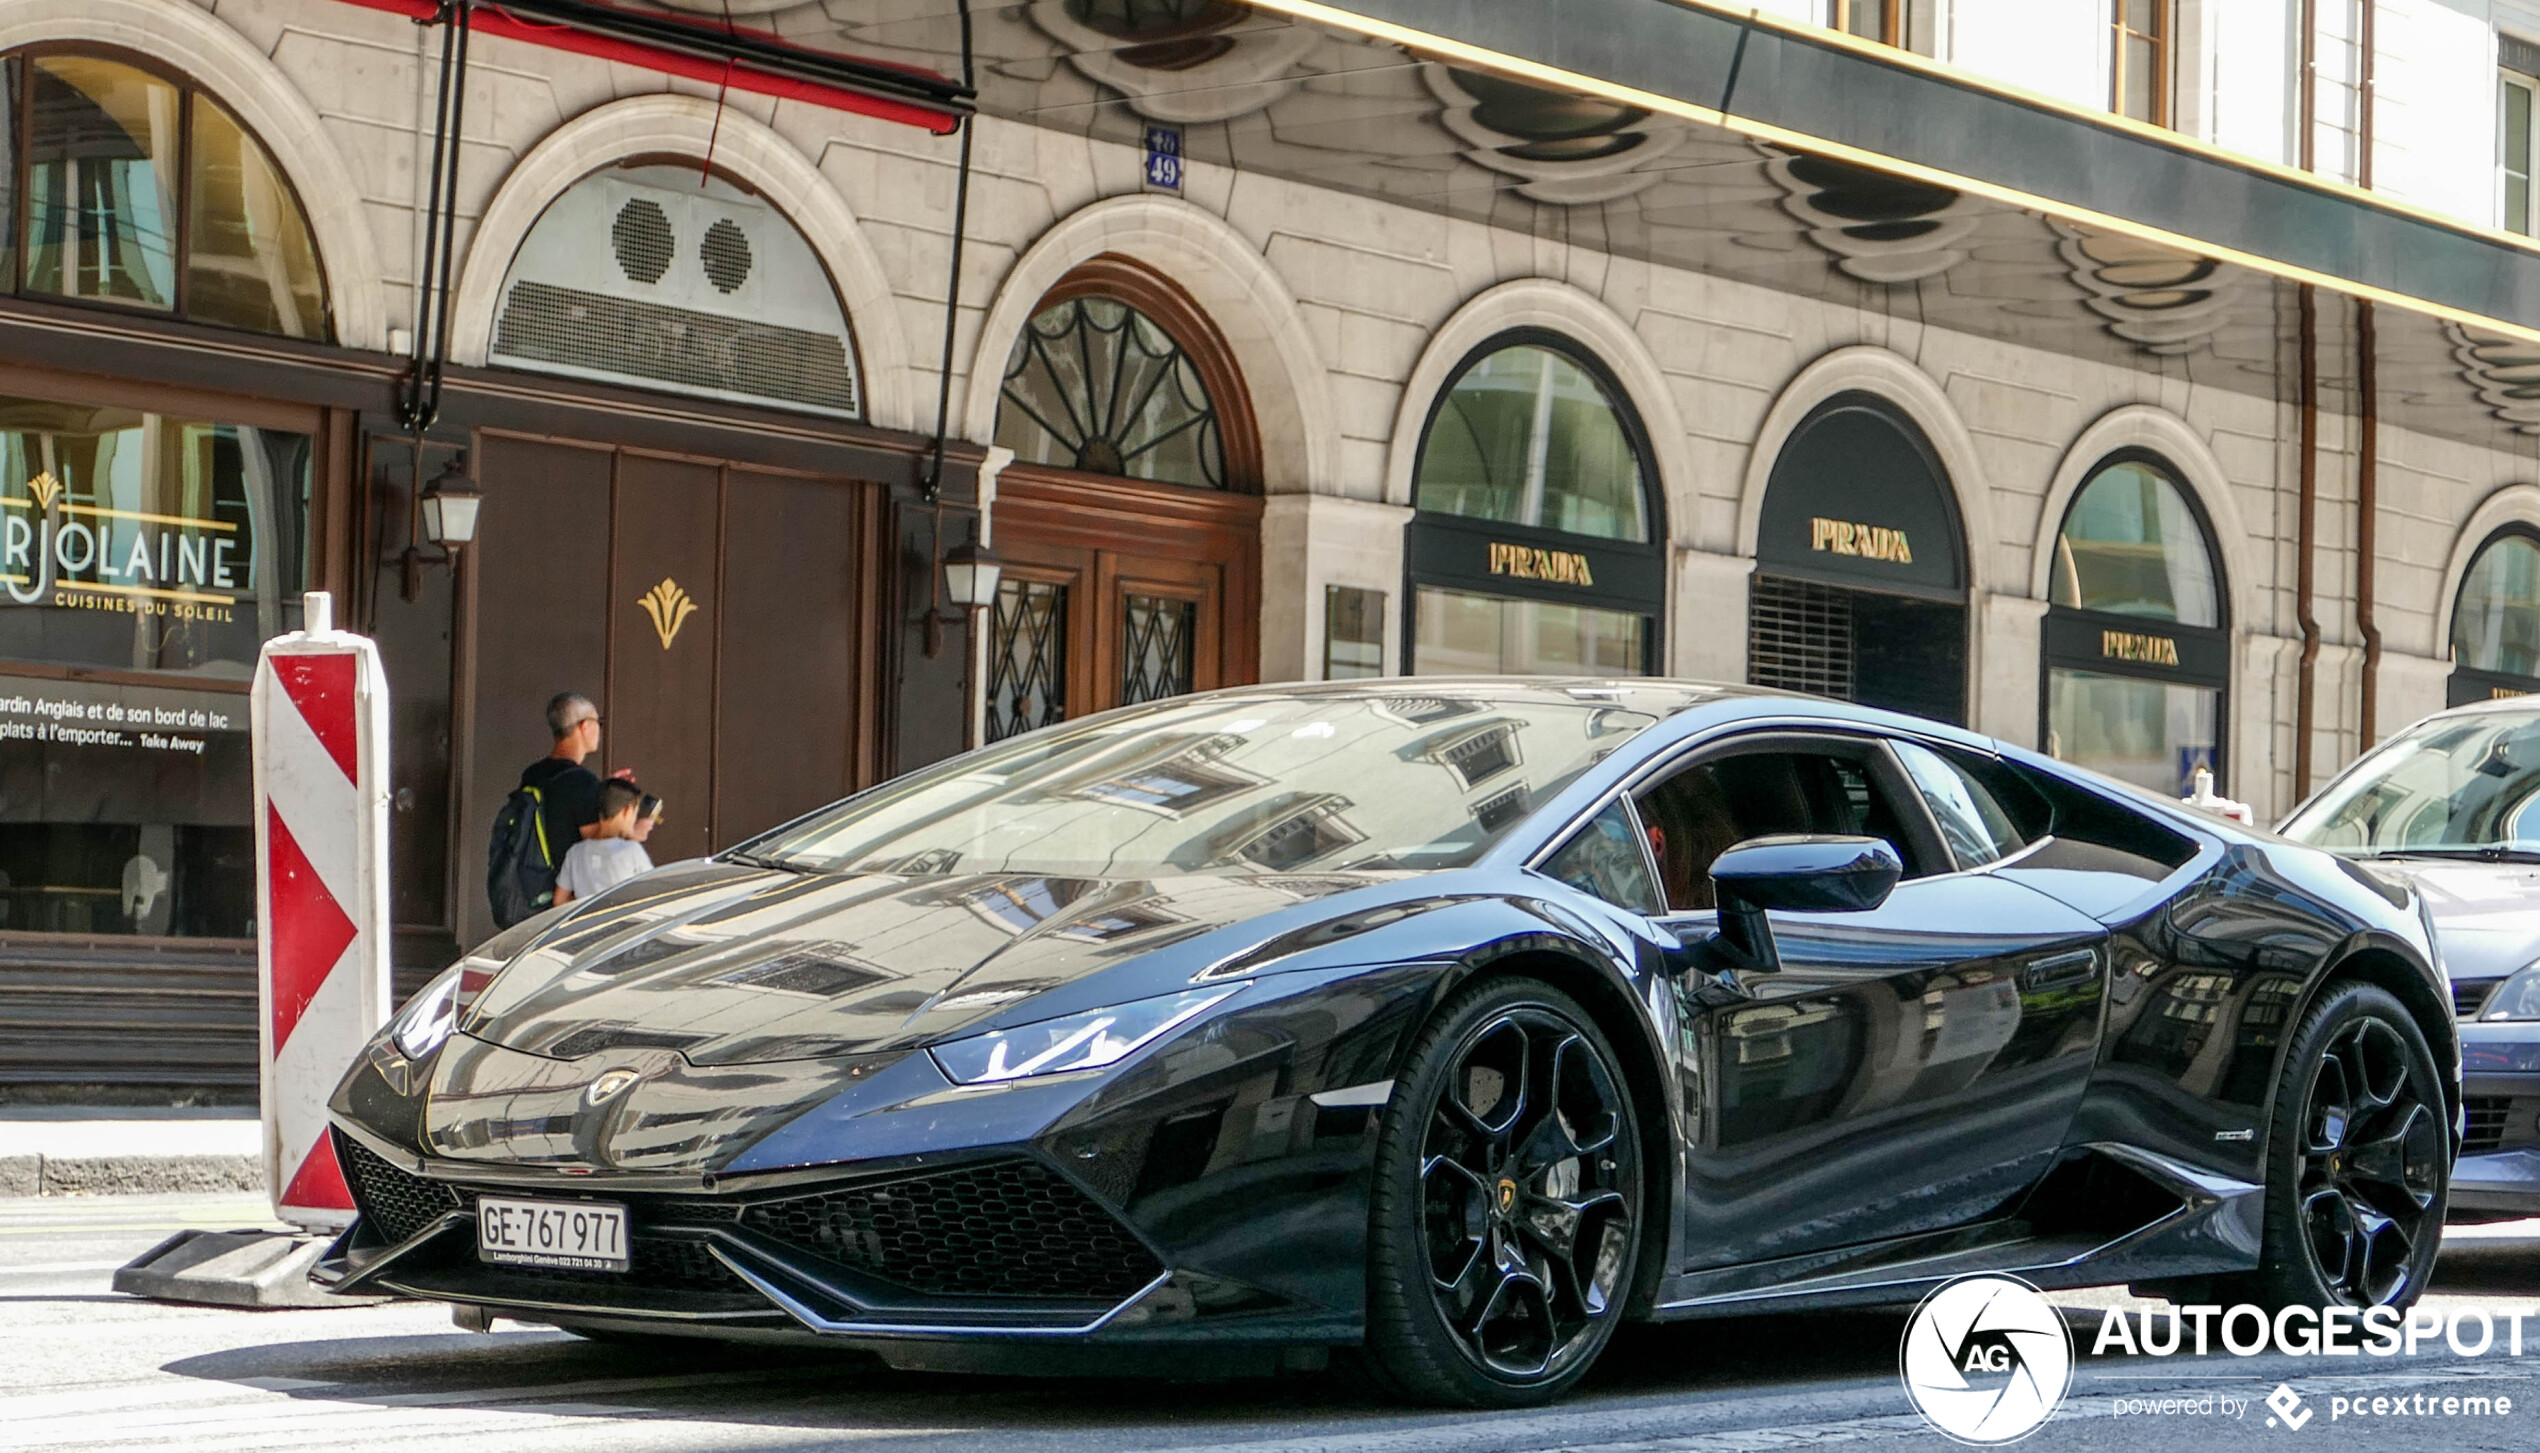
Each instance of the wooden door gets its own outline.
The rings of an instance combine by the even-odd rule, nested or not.
[[[610,670],[604,713],[602,753],[610,770],[631,769],[639,783],[665,800],[669,810],[646,847],[656,863],[703,855],[711,844],[717,638],[721,631],[719,552],[721,470],[690,461],[624,453],[618,457],[611,527]]]
[[[466,714],[455,875],[451,885],[453,920],[461,944],[478,943],[493,931],[483,868],[492,822],[523,768],[548,755],[554,744],[543,715],[552,695],[572,690],[606,703],[610,629],[610,531],[613,454],[601,448],[487,435],[475,451],[476,475],[484,494],[478,537],[464,561],[472,592],[468,614],[471,668],[461,700]]]
[[[1009,562],[991,619],[986,663],[988,740],[1119,706],[1257,680],[1258,498],[1112,480],[1008,471],[996,505],[996,552]]]
[[[604,737],[594,771],[629,770],[669,808],[647,847],[656,864],[706,854],[870,785],[880,776],[882,546],[868,483],[594,446],[485,433],[477,443],[486,524],[468,561],[468,606],[460,870],[450,889],[461,942],[476,943],[492,932],[480,856],[495,815],[522,767],[549,752],[543,708],[556,691],[580,691],[600,706]]]

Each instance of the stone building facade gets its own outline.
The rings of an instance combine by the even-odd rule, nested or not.
[[[313,442],[300,585],[337,589],[387,646],[399,701],[399,924],[407,962],[429,967],[487,930],[475,876],[494,805],[534,754],[545,691],[576,686],[603,700],[606,760],[664,786],[699,852],[988,734],[1175,689],[1471,665],[1644,671],[1734,681],[1922,679],[1890,696],[2020,744],[2058,748],[2057,678],[2179,682],[2127,769],[2162,787],[2200,761],[2272,819],[2368,744],[2457,694],[2459,603],[2483,549],[2540,526],[2540,476],[2522,370],[2540,365],[2540,257],[2501,233],[2505,152],[2457,142],[2501,124],[2520,13],[2430,0],[2381,0],[2371,33],[2353,6],[2178,0],[2157,10],[2158,115],[2127,121],[2126,26],[2105,0],[1798,0],[1687,13],[1748,30],[1785,79],[1819,63],[2006,106],[2088,144],[2118,143],[2236,185],[2298,187],[2366,241],[2354,267],[2240,239],[2196,192],[2129,213],[2119,172],[2076,201],[1718,106],[1587,87],[1589,60],[1423,25],[1428,6],[1072,0],[969,6],[978,112],[969,142],[901,121],[488,30],[468,51],[451,203],[446,402],[421,432],[401,412],[427,301],[445,24],[344,0],[0,0],[0,43],[22,96],[45,56],[99,56],[211,96],[273,159],[321,268],[327,325],[291,339],[20,286],[0,303],[0,391],[302,429]],[[67,751],[1,773],[0,834],[19,841],[0,952],[61,993],[0,1034],[0,1073],[41,1079],[113,1035],[103,984],[237,983],[238,916],[175,930],[135,886],[213,895],[218,866],[153,861],[147,801],[54,803],[23,786]],[[748,378],[533,327],[526,287],[628,300],[712,232],[710,213],[748,221],[758,267],[825,281],[834,301],[696,302],[682,315],[845,340],[837,363]],[[786,42],[958,77],[962,15],[949,0],[876,0],[841,20],[762,3],[742,20]],[[2179,593],[2138,631],[2085,595],[2057,602],[2077,501],[2118,467],[2136,493],[2124,546]],[[243,690],[243,674],[0,650],[0,694]],[[2494,307],[2380,277],[2370,246],[2402,224],[2502,257]],[[1034,332],[1149,384],[1150,437],[1062,424],[1075,374],[1031,359]],[[945,649],[936,559],[969,531],[1010,559],[1005,596]],[[416,481],[455,467],[485,488],[484,535],[449,569],[416,538]],[[1518,518],[1495,500],[1492,412],[1524,396],[1535,450]],[[1847,610],[1862,639],[1830,667],[1774,632]],[[694,603],[690,662],[659,618],[631,614],[658,577]],[[1805,479],[1795,459],[1831,418],[1873,441]],[[624,229],[634,202],[669,228],[659,268]],[[188,1076],[233,1075],[236,1045],[212,1027]],[[1816,103],[1875,133],[1879,93]],[[1432,454],[1449,415],[1475,430],[1472,459]],[[1842,469],[1877,452],[1901,484],[1848,484]],[[1483,506],[1441,505],[1454,468]]]

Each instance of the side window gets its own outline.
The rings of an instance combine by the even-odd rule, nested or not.
[[[1545,864],[1544,870],[1559,881],[1633,912],[1654,916],[1663,910],[1624,805],[1618,800],[1598,815]]]
[[[1890,744],[1935,817],[1945,843],[1961,869],[1971,869],[2013,854],[2026,845],[2024,836],[1994,795],[1957,761],[1914,742],[1897,741]]]
[[[1749,838],[1782,834],[1858,835],[1882,838],[1897,848],[1911,878],[1934,871],[1903,824],[1864,756],[1848,752],[1756,749],[1701,760],[1644,791],[1637,801],[1661,868],[1663,893],[1672,912],[1714,908],[1709,868],[1721,852]]]

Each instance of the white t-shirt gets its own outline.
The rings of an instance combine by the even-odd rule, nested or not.
[[[628,838],[604,838],[579,841],[570,848],[559,870],[558,883],[578,900],[593,897],[654,867],[642,845]]]

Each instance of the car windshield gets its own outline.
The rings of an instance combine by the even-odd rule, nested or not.
[[[2327,849],[2362,853],[2499,856],[2540,853],[2540,713],[2484,711],[2433,719],[2395,737],[2362,759],[2284,826],[2286,836]]]
[[[879,788],[741,846],[736,857],[809,870],[934,874],[1005,872],[1098,876],[1200,871],[1424,870],[1468,865],[1531,810],[1617,746],[1697,695],[1679,688],[1492,682],[1487,688],[1398,683],[1388,689],[1246,692],[1176,699],[1027,733]]]

